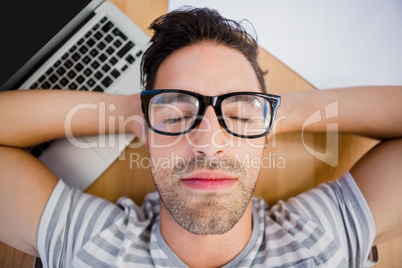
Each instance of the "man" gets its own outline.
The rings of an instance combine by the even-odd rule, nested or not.
[[[373,245],[401,233],[402,211],[393,209],[401,202],[402,185],[401,181],[402,135],[401,87],[375,87],[311,92],[280,97],[266,94],[262,72],[257,63],[257,44],[239,25],[208,9],[190,9],[173,12],[155,21],[151,27],[155,30],[152,45],[142,59],[145,90],[142,95],[120,96],[84,92],[48,91],[4,92],[0,98],[0,145],[1,168],[0,177],[0,239],[10,245],[26,252],[39,255],[45,267],[154,267],[348,267],[364,266]],[[116,109],[109,109],[105,118],[141,116],[143,110],[148,129],[142,129],[142,121],[128,120],[124,127],[118,124],[119,120],[107,121],[117,123],[113,128],[132,133],[145,140],[152,163],[169,158],[169,166],[151,166],[157,193],[150,193],[141,209],[128,199],[122,197],[116,205],[68,187],[36,159],[19,149],[65,135],[64,120],[67,113],[78,103],[99,103],[114,104]],[[288,119],[277,127],[280,132],[300,131],[304,120],[314,111],[336,100],[339,104],[339,127],[342,132],[354,133],[386,140],[368,152],[344,177],[285,202],[281,202],[268,210],[264,201],[251,198],[260,169],[258,165],[242,162],[247,157],[254,160],[261,158],[267,134],[272,128],[276,111]],[[78,112],[71,125],[72,135],[93,135],[99,132],[96,110],[87,110]],[[319,123],[311,131],[324,132],[326,126]]]

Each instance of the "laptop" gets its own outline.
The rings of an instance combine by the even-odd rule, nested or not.
[[[149,37],[119,9],[113,3],[102,0],[41,0],[37,1],[6,1],[0,4],[3,13],[0,19],[2,38],[0,53],[0,59],[3,67],[0,73],[0,90],[10,90],[14,89],[25,90],[45,89],[62,90],[81,90],[126,95],[140,92],[140,65],[141,57],[149,41]],[[52,171],[69,185],[83,190],[87,189],[120,155],[135,136],[127,134],[75,138],[71,140],[63,139],[48,142],[26,149],[48,166]]]

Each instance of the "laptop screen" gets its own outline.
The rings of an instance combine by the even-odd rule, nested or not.
[[[90,2],[90,0],[62,0],[58,1],[52,0],[42,0],[34,1],[30,0],[16,1],[0,1],[0,31],[1,35],[0,50],[0,61],[2,66],[0,70],[0,87],[30,59],[38,51],[56,34]]]

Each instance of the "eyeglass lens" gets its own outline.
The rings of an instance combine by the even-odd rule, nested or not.
[[[249,136],[262,134],[268,130],[271,118],[271,107],[269,102],[264,98],[251,95],[236,95],[224,99],[221,104],[222,118],[224,121],[227,128],[232,132],[241,135]]]
[[[236,134],[248,136],[257,135],[264,133],[268,130],[270,123],[272,113],[270,104],[268,100],[259,96],[249,95],[234,95],[223,100],[221,104],[221,114],[217,115],[220,121],[221,125],[229,131]],[[150,123],[155,130],[170,133],[183,133],[192,128],[199,114],[200,106],[199,100],[197,97],[183,93],[162,93],[153,97],[150,102],[148,114]]]
[[[199,102],[197,98],[193,96],[181,93],[162,93],[152,98],[149,105],[149,117],[150,123],[156,130],[169,133],[182,133],[189,129],[193,124],[195,119],[196,119],[199,108]]]

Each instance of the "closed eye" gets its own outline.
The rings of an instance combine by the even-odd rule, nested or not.
[[[231,120],[235,120],[243,123],[251,123],[252,121],[252,119],[248,118],[243,118],[231,116],[229,116],[227,117]]]
[[[182,122],[187,121],[192,119],[192,116],[187,116],[183,117],[173,118],[164,119],[164,123],[167,124],[173,124]]]

